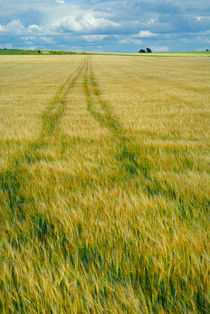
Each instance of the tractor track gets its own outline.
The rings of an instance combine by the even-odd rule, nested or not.
[[[115,142],[118,147],[118,152],[119,152],[116,156],[117,160],[126,171],[128,176],[132,177],[141,173],[145,177],[147,177],[147,167],[143,164],[139,164],[136,159],[135,147],[134,146],[130,139],[125,136],[126,132],[120,123],[117,119],[113,114],[109,105],[102,99],[100,90],[95,76],[93,70],[91,59],[86,59],[86,66],[84,78],[83,85],[84,92],[86,96],[87,108],[88,110],[95,120],[97,120],[101,126],[106,128],[110,130],[115,138]],[[100,106],[100,112],[95,108],[95,104],[97,101]]]
[[[85,63],[84,59],[79,66],[73,74],[71,74],[67,80],[60,88],[60,90],[56,96],[54,102],[43,115],[42,117],[43,125],[43,129],[42,127],[43,132],[42,137],[46,137],[52,135],[57,125],[58,121],[62,116],[64,113],[64,111],[66,103],[66,97],[69,93],[70,91],[75,85],[84,68],[85,64]]]
[[[84,92],[86,96],[87,109],[96,121],[97,120],[102,127],[105,127],[112,132],[114,139],[114,144],[116,147],[118,152],[115,156],[121,168],[125,170],[125,172],[122,171],[121,176],[121,180],[126,180],[127,184],[131,180],[136,180],[136,189],[138,190],[140,185],[144,192],[144,193],[153,198],[161,195],[169,200],[176,201],[180,210],[180,215],[184,216],[186,215],[185,204],[182,197],[170,183],[169,184],[166,177],[164,184],[157,178],[151,175],[152,166],[149,160],[149,152],[142,146],[126,136],[126,131],[117,119],[112,113],[111,109],[107,102],[103,101],[99,87],[93,71],[93,69],[90,57],[86,62],[83,86]],[[95,109],[97,101],[100,106],[100,110]],[[205,207],[208,208],[208,201],[204,199]]]
[[[83,59],[79,66],[78,66],[74,72],[70,74],[64,83],[60,86],[53,99],[46,110],[42,115],[42,128],[39,136],[36,141],[30,143],[25,151],[20,154],[15,159],[11,160],[10,165],[6,171],[0,173],[0,186],[4,196],[6,194],[6,199],[5,203],[6,207],[10,209],[10,213],[12,221],[15,221],[18,216],[23,209],[24,205],[32,201],[26,199],[23,194],[22,189],[27,183],[27,169],[26,165],[30,165],[36,162],[37,158],[36,153],[41,149],[48,146],[49,139],[53,137],[54,133],[59,121],[64,114],[65,109],[66,105],[66,98],[67,96],[75,85],[77,81],[85,67],[85,59]]]
[[[12,160],[8,169],[0,173],[0,187],[5,197],[5,206],[10,209],[11,221],[15,221],[21,214],[19,215],[31,201],[24,196],[23,190],[27,183],[27,179],[28,173],[27,166],[41,160],[37,154],[41,149],[48,146],[51,138],[55,136],[54,132],[58,125],[59,121],[64,114],[67,102],[66,99],[72,88],[75,87],[79,78],[83,76],[83,89],[86,100],[87,109],[91,116],[98,122],[101,127],[105,128],[111,132],[113,139],[113,145],[115,145],[115,158],[119,167],[123,170],[121,174],[121,179],[126,181],[133,180],[137,177],[139,178],[138,183],[149,196],[159,195],[161,194],[166,196],[170,199],[176,199],[179,203],[182,202],[180,196],[176,193],[172,187],[170,193],[166,191],[159,181],[151,177],[150,172],[150,164],[147,157],[148,153],[145,151],[141,151],[141,147],[126,135],[126,131],[112,112],[111,107],[107,102],[103,100],[93,69],[90,57],[86,57],[79,66],[67,79],[59,88],[52,101],[42,115],[42,129],[39,136],[36,141],[28,145],[27,149],[16,158]],[[64,141],[60,133],[56,139],[62,144],[69,145]]]

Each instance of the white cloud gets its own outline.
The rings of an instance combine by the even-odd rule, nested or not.
[[[135,44],[139,44],[137,45],[142,44],[142,41],[137,39],[127,38],[123,38],[125,39],[119,39],[118,42],[120,44],[130,44],[128,43]]]
[[[41,35],[40,40],[41,40],[46,43],[54,43],[54,41],[52,40],[53,39],[48,37],[42,36]]]
[[[0,33],[11,34],[18,34],[26,38],[28,35],[28,38],[31,34],[36,35],[49,36],[57,35],[68,32],[77,33],[82,33],[90,36],[83,39],[90,42],[102,40],[106,37],[103,35],[93,35],[90,33],[98,29],[100,30],[114,28],[120,25],[111,19],[110,13],[103,12],[90,9],[86,10],[82,9],[79,6],[67,4],[69,5],[48,8],[44,7],[41,9],[42,15],[42,19],[37,23],[32,24],[25,26],[23,24],[20,20],[15,19],[6,24],[0,24]]]
[[[85,41],[90,42],[100,41],[109,36],[107,35],[86,35],[82,36],[82,37]]]
[[[109,15],[107,13],[99,12],[91,10],[82,10],[75,6],[68,6],[67,8],[61,7],[56,10],[51,10],[48,15],[44,22],[45,28],[55,31],[64,31],[83,32],[87,32],[92,31],[98,29],[102,29],[119,26],[119,24],[109,19]]]
[[[195,20],[199,22],[203,20],[205,18],[202,16],[198,16],[194,18],[196,19]]]
[[[152,18],[148,20],[149,21],[146,23],[150,25],[155,23],[156,19]]]
[[[31,30],[32,32],[35,31],[41,31],[41,27],[39,25],[33,24],[31,26],[30,24],[28,28],[30,32]]]
[[[35,47],[46,47],[44,36],[48,42],[50,37],[53,41],[52,45],[48,44],[48,47],[63,49],[71,47],[75,47],[76,50],[83,49],[90,46],[85,41],[100,43],[104,51],[134,51],[135,45],[144,46],[141,41],[150,41],[149,45],[153,44],[159,50],[166,46],[178,50],[182,49],[189,50],[194,50],[201,47],[201,39],[205,45],[208,46],[209,34],[205,33],[209,30],[210,17],[208,13],[208,0],[199,1],[191,0],[183,2],[183,0],[170,0],[166,1],[150,0],[122,0],[40,0],[23,0],[19,1],[15,0],[0,0],[0,28],[1,44],[12,43],[12,47],[22,47],[32,41]],[[95,34],[108,34],[110,40],[103,40],[102,37],[91,37]],[[83,39],[81,44],[81,36],[90,36]],[[28,43],[26,38],[23,43],[21,41],[23,37],[28,38]],[[114,34],[118,34],[118,37],[114,38]],[[200,36],[200,42],[196,37]]]
[[[138,21],[132,21],[131,24],[140,24],[140,22]]]
[[[23,36],[22,39],[26,41],[31,41],[35,39],[35,37],[33,36]]]
[[[147,30],[143,30],[139,32],[137,36],[138,37],[145,38],[152,37],[156,37],[157,35],[157,34],[150,32],[152,31]]]
[[[169,47],[167,46],[153,46],[151,47],[152,51],[157,52],[168,52],[169,51]]]
[[[33,33],[34,34],[36,34],[42,32],[42,28],[38,25],[34,24],[30,25],[27,27],[24,26],[20,20],[12,20],[12,21],[4,25],[1,25],[0,23],[0,32],[7,34],[11,34],[22,35],[26,36]]]
[[[21,22],[20,20],[12,20],[12,21],[4,25],[0,25],[0,31],[6,33],[20,34],[24,32],[25,31],[25,27],[24,26]]]

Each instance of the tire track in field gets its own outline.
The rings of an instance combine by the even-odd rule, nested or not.
[[[107,103],[102,100],[101,95],[96,78],[95,77],[90,59],[87,59],[86,62],[85,72],[83,84],[84,92],[86,96],[87,108],[90,113],[101,126],[105,127],[111,131],[115,139],[115,144],[117,147],[118,153],[116,158],[122,168],[126,170],[127,174],[126,176],[126,180],[134,178],[139,174],[140,183],[145,193],[153,197],[154,195],[161,194],[172,199],[176,198],[175,190],[171,189],[170,193],[166,195],[167,191],[166,192],[158,181],[151,178],[150,171],[150,164],[148,160],[147,153],[141,152],[138,146],[131,142],[133,141],[125,136],[126,132],[123,128],[120,123],[113,115]],[[95,104],[96,100],[93,98],[96,98],[100,106],[100,113],[96,108]],[[122,172],[122,178],[124,175]]]
[[[152,167],[149,160],[149,153],[126,137],[126,132],[123,128],[118,120],[114,117],[108,104],[102,100],[100,91],[91,65],[90,59],[87,59],[86,64],[83,86],[86,97],[87,108],[90,113],[99,123],[103,127],[105,127],[112,132],[119,152],[115,158],[120,162],[121,167],[127,171],[126,180],[134,178],[138,175],[140,180],[139,183],[147,195],[151,197],[156,197],[157,195],[161,195],[169,200],[175,201],[180,211],[180,215],[184,217],[188,214],[191,215],[191,210],[181,195],[167,180],[166,177],[163,183],[156,177],[151,175],[151,171]],[[208,200],[202,199],[204,210],[207,210],[208,206]],[[97,98],[101,108],[97,111],[95,104],[96,102],[94,98]]]
[[[66,102],[66,97],[74,86],[79,77],[84,69],[85,65],[85,60],[83,60],[74,72],[69,75],[67,79],[59,88],[52,101],[47,109],[42,115],[42,129],[39,138],[34,142],[28,145],[28,148],[21,154],[16,158],[12,160],[8,169],[0,174],[0,181],[1,189],[4,195],[6,195],[6,205],[10,210],[12,220],[20,216],[24,216],[23,209],[24,205],[31,203],[31,200],[25,198],[21,190],[25,186],[27,182],[27,170],[25,166],[24,168],[25,163],[29,165],[39,160],[36,155],[38,151],[42,148],[47,146],[48,144],[47,140],[53,136],[54,131],[57,126],[59,119],[63,116],[65,108]]]
[[[66,97],[74,86],[75,85],[85,66],[85,61],[84,59],[74,73],[73,72],[61,88],[61,92],[58,93],[55,97],[54,101],[48,109],[43,115],[42,117],[43,125],[42,129],[43,131],[42,137],[52,136],[54,130],[57,125],[58,121],[62,116],[63,115],[66,103]]]
[[[149,153],[139,150],[136,144],[132,143],[132,140],[126,137],[126,132],[123,128],[120,123],[112,114],[110,108],[107,103],[103,101],[101,97],[101,93],[99,89],[98,84],[93,71],[92,64],[88,59],[86,65],[84,81],[84,90],[86,95],[87,105],[89,111],[94,118],[99,122],[101,126],[108,128],[113,134],[116,140],[116,144],[119,152],[116,157],[117,161],[119,161],[121,165],[126,171],[128,175],[126,179],[139,175],[142,188],[149,195],[153,197],[159,194],[164,195],[166,198],[179,201],[177,202],[179,203],[183,201],[181,199],[172,186],[170,186],[165,179],[166,189],[162,186],[158,179],[151,177],[150,171],[151,167],[147,155]],[[102,114],[95,109],[93,97],[97,98],[102,110]]]
[[[116,157],[117,161],[119,161],[124,169],[125,169],[129,176],[133,176],[139,174],[143,175],[144,178],[147,178],[149,169],[146,159],[142,159],[141,163],[138,162],[136,156],[136,148],[133,144],[130,139],[125,136],[125,131],[119,121],[113,115],[109,106],[106,102],[102,100],[101,95],[93,70],[91,60],[87,58],[83,85],[84,91],[86,96],[87,108],[90,113],[99,123],[103,127],[105,127],[111,131],[116,140],[116,145],[118,145],[118,149],[119,153]],[[96,97],[101,109],[100,112],[95,108],[94,101]]]

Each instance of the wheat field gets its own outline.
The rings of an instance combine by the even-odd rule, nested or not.
[[[0,60],[0,266],[0,313],[209,313],[209,157],[209,105],[210,101],[209,84],[210,58],[205,57],[199,58],[160,58],[120,56],[2,56]]]

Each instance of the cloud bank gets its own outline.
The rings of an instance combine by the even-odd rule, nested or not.
[[[0,48],[24,48],[51,49],[79,50],[92,51],[136,52],[141,48],[151,47],[155,51],[175,51],[204,50],[209,48],[210,20],[210,6],[209,1],[203,0],[200,1],[190,0],[184,2],[180,0],[168,0],[164,1],[160,0],[120,0],[64,0],[33,0],[29,1],[23,0],[18,1],[14,0],[2,0],[0,4]]]

